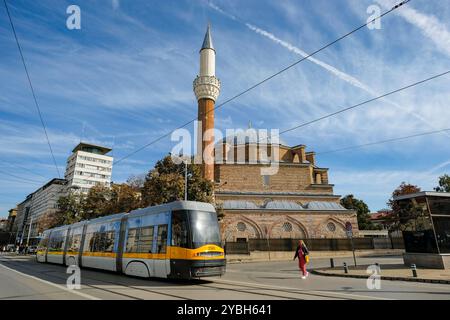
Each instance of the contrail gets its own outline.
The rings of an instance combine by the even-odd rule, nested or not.
[[[316,59],[312,57],[309,57],[308,60],[322,67],[328,71],[335,75],[341,79],[374,95],[376,94],[369,87],[365,85],[355,78],[345,73],[326,63]],[[279,44],[284,47],[290,51],[299,55],[303,57],[308,57],[308,54],[299,48],[289,43],[278,38],[273,34],[257,27],[249,23],[244,23],[248,28],[253,31],[268,38],[274,42]]]
[[[418,11],[410,7],[406,6],[400,10],[396,11],[398,15],[404,18],[409,23],[414,25],[419,28],[426,37],[430,38],[439,49],[444,52],[448,55],[450,55],[450,33],[444,24],[438,20],[435,16],[431,15],[427,15]],[[386,8],[391,8],[393,4],[393,0],[376,0],[380,5]]]
[[[208,4],[211,8],[217,11],[231,19],[239,22],[245,25],[249,29],[258,34],[263,36],[280,45],[292,52],[305,58],[309,55],[299,48],[277,37],[273,34],[254,25],[244,21],[226,11],[209,1]],[[373,96],[379,96],[380,94],[370,88],[370,87],[354,77],[324,62],[312,57],[306,59],[318,65],[339,78],[348,83],[365,91]],[[421,121],[431,128],[435,129],[437,128],[426,119],[416,113],[412,112],[408,109],[388,99],[384,98],[382,100],[403,111],[410,114],[417,119]],[[450,133],[444,131],[443,133],[450,137]]]

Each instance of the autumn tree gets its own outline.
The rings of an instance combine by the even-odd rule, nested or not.
[[[146,175],[145,174],[142,174],[138,175],[132,175],[127,179],[126,184],[135,190],[135,191],[140,192],[144,186],[144,184],[146,179]]]
[[[184,199],[185,177],[185,163],[178,164],[173,161],[171,156],[169,155],[156,163],[155,167],[147,174],[142,192],[142,206],[149,206],[161,204]],[[187,198],[191,201],[212,202],[213,183],[203,178],[201,172],[201,166],[194,164],[188,164],[187,168],[188,174],[188,179]]]
[[[111,214],[111,209],[113,200],[111,194],[111,189],[103,185],[98,184],[89,189],[83,204],[82,219],[91,219],[99,217],[106,215]]]
[[[61,212],[55,211],[50,211],[45,213],[39,218],[39,219],[37,223],[37,233],[41,233],[46,230],[49,229],[60,226],[64,224],[65,224],[65,216],[60,213]]]
[[[450,176],[446,174],[440,177],[439,178],[439,187],[438,185],[435,189],[435,191],[440,192],[450,192]]]
[[[392,231],[396,230],[400,230],[403,222],[411,218],[411,214],[412,210],[401,206],[393,198],[403,195],[412,194],[420,192],[422,190],[418,186],[402,182],[399,187],[398,187],[393,191],[392,195],[387,204],[392,209],[392,213],[390,217],[390,223]]]
[[[136,186],[130,186],[127,182],[122,184],[113,184],[109,192],[109,205],[106,206],[106,210],[111,214],[116,213],[129,212],[140,207],[141,203],[141,193]]]
[[[58,209],[57,213],[60,217],[62,221],[62,224],[71,224],[77,222],[81,220],[83,216],[84,204],[85,198],[82,193],[75,192],[71,192],[66,195],[59,198],[57,202]]]
[[[347,209],[351,210],[355,210],[357,214],[358,228],[361,230],[373,230],[380,229],[380,227],[375,225],[370,219],[370,211],[366,203],[362,200],[356,198],[351,194],[344,197],[340,200],[341,205]]]

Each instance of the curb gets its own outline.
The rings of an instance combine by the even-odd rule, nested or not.
[[[425,278],[410,278],[402,277],[384,276],[380,276],[381,280],[400,281],[418,282],[427,283],[449,284],[450,284],[450,280],[427,279]],[[318,270],[311,270],[310,273],[313,274],[322,276],[337,277],[358,278],[363,279],[367,279],[368,277],[369,276],[359,275],[344,274],[332,273],[325,272]]]

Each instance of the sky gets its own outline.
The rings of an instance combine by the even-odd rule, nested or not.
[[[396,0],[226,0],[173,0],[167,1],[145,0],[39,1],[7,0],[60,173],[64,175],[66,161],[74,146],[82,140],[111,147],[114,158],[119,159],[195,117],[198,109],[191,83],[199,72],[199,52],[208,22],[212,25],[213,42],[216,50],[216,76],[221,79],[222,88],[217,105],[366,22],[373,12],[369,7],[375,5],[383,12],[395,5]],[[446,71],[450,70],[450,1],[411,0],[408,4],[383,17],[379,29],[364,28],[222,107],[215,112],[216,127],[224,131],[228,128],[247,128],[250,121],[253,128],[284,130]],[[289,145],[305,144],[308,151],[317,151],[317,166],[329,168],[329,177],[337,195],[353,194],[367,203],[372,211],[383,209],[393,190],[404,181],[430,191],[436,186],[439,176],[450,172],[449,132],[333,153],[322,152],[450,127],[450,74],[283,135],[281,139]],[[44,183],[57,176],[5,9],[2,3],[0,13],[0,217]],[[124,182],[129,176],[145,173],[177,143],[165,138],[113,166],[113,182]],[[66,25],[67,7],[72,4],[79,5],[81,12],[81,30],[69,30]]]

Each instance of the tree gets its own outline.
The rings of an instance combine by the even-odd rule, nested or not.
[[[391,227],[391,231],[400,230],[403,222],[411,218],[410,214],[411,210],[403,207],[398,204],[393,198],[403,195],[412,194],[420,192],[422,190],[418,186],[402,182],[399,187],[398,187],[393,191],[392,195],[387,204],[392,210],[392,214],[390,220]]]
[[[60,197],[57,202],[58,208],[57,214],[61,217],[62,224],[71,224],[79,221],[82,219],[84,207],[85,198],[83,194],[71,192],[65,196]]]
[[[142,206],[149,206],[156,205],[184,199],[185,177],[185,163],[177,164],[173,162],[172,157],[169,155],[157,162],[153,170],[150,170],[146,177],[142,193]],[[201,169],[199,165],[193,164],[188,164],[188,200],[206,202],[212,203],[213,183],[204,179],[201,174]]]
[[[111,195],[111,191],[108,187],[98,184],[91,188],[90,188],[83,204],[82,219],[91,219],[107,215],[114,212],[110,212],[114,202]]]
[[[439,187],[438,185],[435,189],[435,191],[440,192],[450,192],[450,176],[446,174],[440,177],[439,178]]]
[[[127,183],[122,184],[113,184],[111,187],[109,196],[110,200],[109,202],[109,206],[106,206],[106,210],[111,214],[116,213],[129,212],[140,207],[141,203],[141,192],[136,190],[136,187],[131,186]]]
[[[127,179],[126,184],[135,190],[140,192],[144,185],[146,179],[146,175],[145,174],[142,174],[138,175],[132,175]]]
[[[351,210],[355,210],[357,214],[358,228],[361,230],[371,230],[380,229],[380,227],[373,224],[373,223],[370,219],[370,210],[365,202],[354,197],[355,196],[351,194],[344,197],[340,200],[341,205],[347,209]]]
[[[63,225],[65,221],[65,216],[61,214],[57,211],[51,211],[43,214],[39,219],[37,223],[37,233],[41,233],[46,230],[49,229]]]

